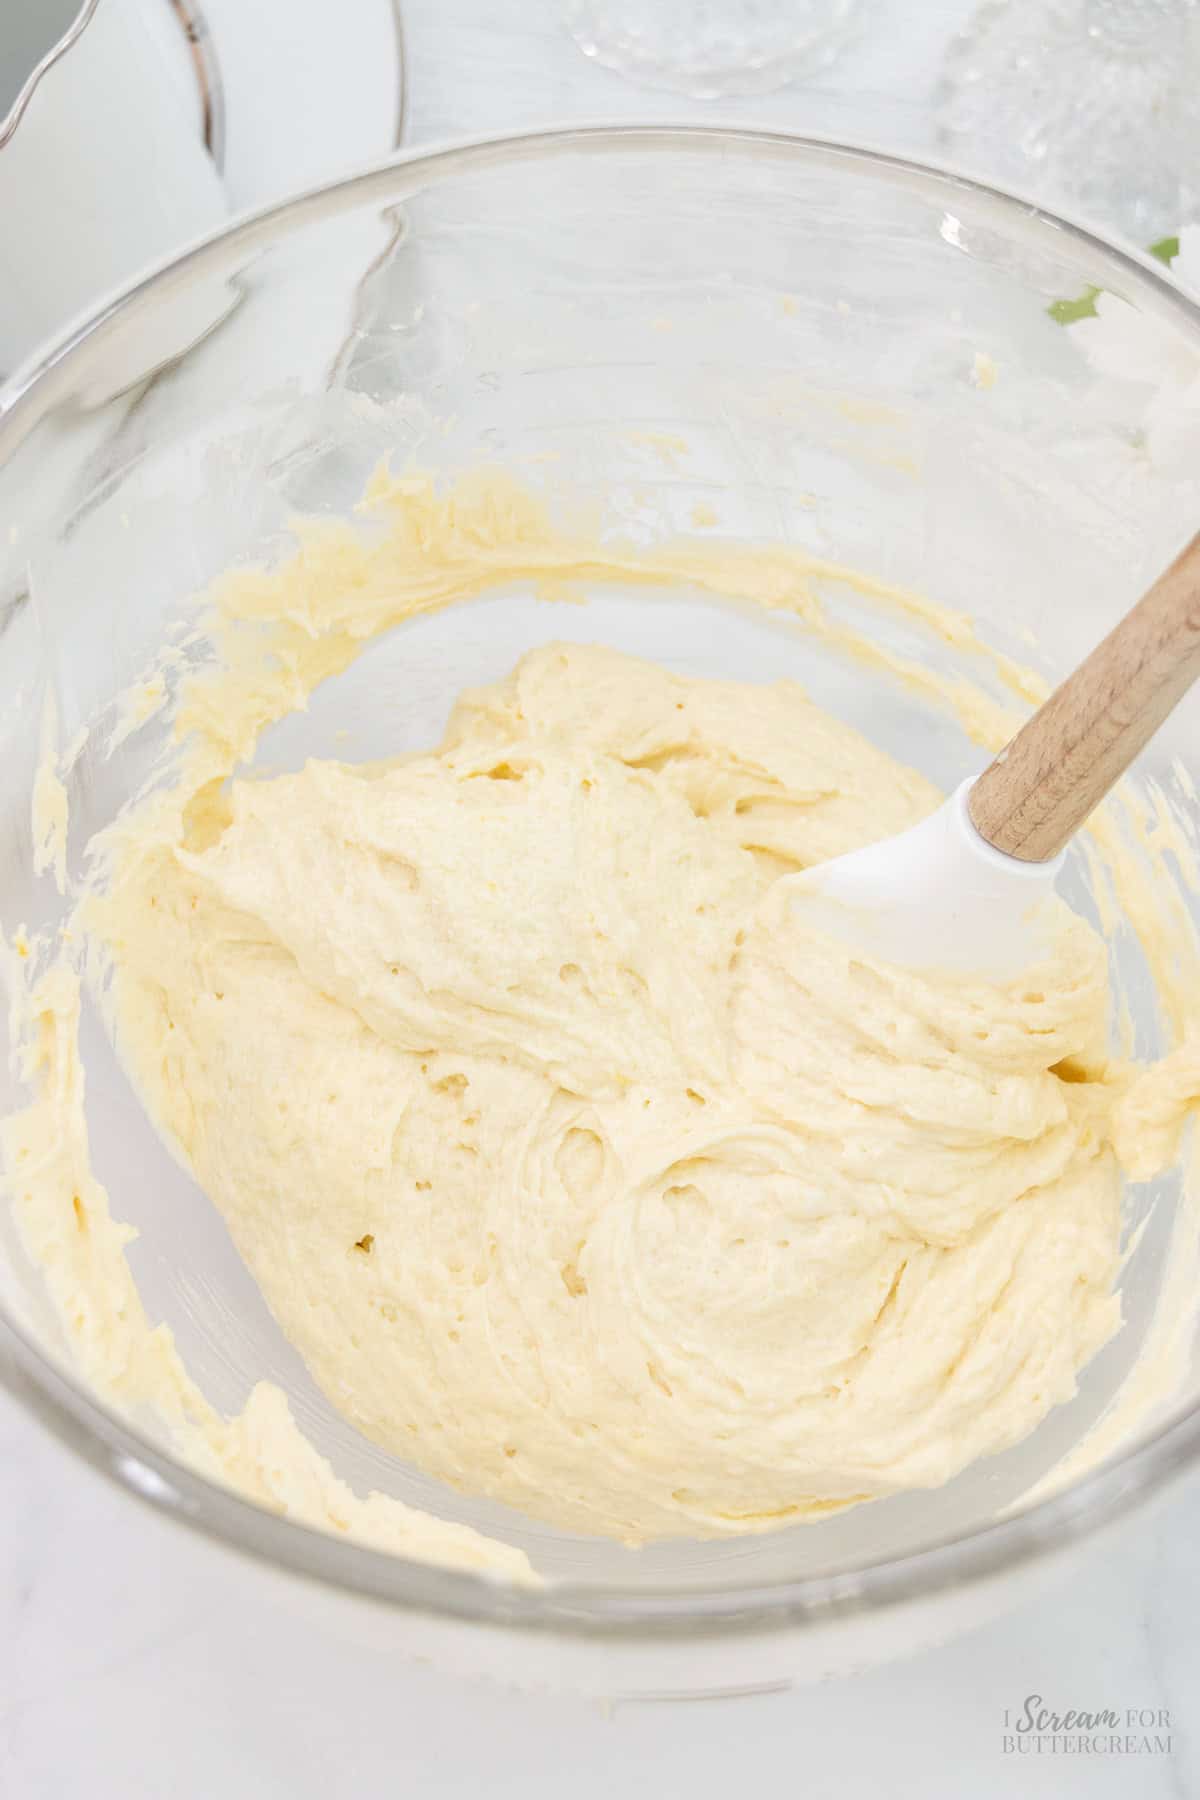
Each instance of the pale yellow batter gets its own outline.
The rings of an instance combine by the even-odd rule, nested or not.
[[[552,646],[528,656],[504,684],[462,697],[441,748],[382,772],[314,762],[298,775],[235,783],[221,834],[200,850],[135,842],[95,923],[116,957],[119,1038],[152,1109],[221,1209],[274,1311],[328,1394],[366,1434],[459,1486],[489,1493],[562,1526],[636,1538],[758,1525],[945,1478],[1028,1432],[1116,1325],[1117,1179],[1107,1144],[1108,1090],[1071,1073],[1104,1063],[1104,969],[1099,941],[1077,924],[1055,963],[1007,991],[927,980],[867,965],[795,926],[782,902],[780,875],[911,823],[938,800],[934,789],[806,702],[797,689],[686,681],[604,649]]]
[[[298,775],[226,780],[260,733],[388,623],[515,573],[669,580],[695,564],[569,551],[503,488],[445,508],[421,484],[381,485],[393,533],[367,552],[345,528],[315,532],[293,565],[232,581],[217,599],[222,668],[195,681],[179,714],[186,756],[174,785],[143,803],[113,834],[80,920],[112,971],[116,1038],[156,1120],[218,1206],[277,1317],[332,1401],[367,1435],[439,1477],[569,1529],[644,1539],[754,1530],[945,1479],[1030,1432],[1118,1325],[1119,1135],[1131,1160],[1150,1118],[1164,1159],[1196,1082],[1185,1057],[1168,1108],[1107,1058],[1105,954],[1099,937],[1064,910],[1054,958],[1004,987],[878,965],[802,928],[787,906],[788,874],[914,822],[939,801],[934,787],[810,704],[797,688],[686,680],[603,648],[548,644],[495,686],[462,695],[440,747],[381,769],[312,762]],[[29,1236],[96,1322],[112,1385],[202,1414],[169,1347],[150,1381],[98,1289],[75,1227],[113,1231],[74,1116],[64,1152],[48,1148],[70,1098],[73,990],[60,970],[32,1008],[42,1034],[43,1101],[9,1129],[9,1152],[39,1166],[24,1195]],[[429,1556],[521,1576],[524,1560],[463,1530],[338,1492],[271,1390],[251,1402],[277,1435],[273,1456],[246,1456],[246,1424],[201,1417],[205,1459],[226,1478],[303,1516]],[[802,557],[710,558],[710,583],[788,607],[826,631]],[[982,737],[1004,735],[1006,709],[959,694]],[[119,1242],[102,1266],[118,1287]]]

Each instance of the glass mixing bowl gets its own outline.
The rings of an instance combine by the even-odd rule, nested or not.
[[[116,695],[142,670],[203,585],[234,561],[277,554],[294,512],[348,512],[381,456],[446,474],[486,461],[590,501],[601,528],[646,540],[704,525],[710,539],[786,539],[969,611],[988,642],[1054,675],[1092,644],[1200,517],[1198,484],[1154,449],[1165,399],[1144,356],[1125,370],[1092,355],[1057,307],[1100,289],[1125,303],[1124,327],[1180,370],[1200,368],[1200,314],[1160,269],[1014,199],[955,176],[863,150],[747,131],[593,129],[455,147],[397,160],[239,223],[114,299],[0,393],[0,629],[3,633],[3,925],[53,926],[65,904],[34,867],[28,819],[46,692],[54,694],[61,742],[93,728],[71,771],[68,866],[145,777],[169,727],[159,718],[101,755]],[[1175,1399],[1064,1491],[1019,1510],[1020,1495],[1078,1441],[1117,1389],[1152,1318],[1178,1180],[1127,1194],[1130,1229],[1159,1201],[1121,1277],[1128,1326],[1030,1439],[934,1492],[899,1496],[808,1525],[728,1542],[625,1547],[561,1535],[444,1488],[367,1443],[330,1409],[269,1315],[214,1210],[158,1143],[94,1020],[83,1040],[94,1156],[117,1215],[139,1230],[129,1255],[150,1316],[169,1321],[190,1370],[216,1405],[233,1410],[261,1375],[285,1386],[300,1424],[356,1489],[378,1488],[522,1544],[548,1582],[532,1592],[404,1561],[272,1515],[181,1465],[153,1417],[124,1417],[87,1389],[8,1218],[0,1238],[0,1367],[8,1384],[79,1453],[152,1503],[251,1557],[244,1574],[280,1601],[454,1666],[608,1694],[726,1692],[846,1669],[943,1636],[1005,1604],[1166,1483],[1200,1448],[1200,1364]],[[399,628],[269,739],[273,767],[322,753],[370,758],[434,742],[458,690],[502,675],[528,646],[558,635],[602,640],[695,674],[799,678],[814,696],[946,786],[981,764],[981,751],[905,689],[842,659],[791,622],[698,596],[596,590],[587,607],[550,607],[514,588]],[[1119,932],[1112,965],[1145,1055],[1163,1042],[1155,996]],[[871,626],[893,646],[953,674],[967,653],[881,612]],[[1146,765],[1162,768],[1186,741],[1187,709]],[[869,607],[834,599],[863,624]]]

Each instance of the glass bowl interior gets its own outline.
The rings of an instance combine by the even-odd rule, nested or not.
[[[569,132],[406,158],[243,223],[130,292],[11,385],[0,401],[0,597],[5,931],[56,925],[65,905],[34,867],[28,817],[47,692],[54,694],[61,742],[90,731],[70,774],[68,868],[152,770],[170,723],[159,718],[104,756],[118,698],[192,613],[196,592],[232,563],[280,554],[294,513],[347,514],[381,457],[447,478],[483,463],[503,465],[554,506],[588,507],[598,530],[648,542],[681,534],[795,544],[970,613],[986,642],[1053,677],[1090,646],[1195,525],[1198,481],[1146,449],[1153,386],[1095,367],[1055,307],[1098,288],[1126,303],[1156,341],[1200,366],[1200,317],[1160,274],[1076,229],[959,178],[853,149],[743,132]],[[1149,1220],[1121,1274],[1126,1326],[1031,1438],[945,1485],[755,1537],[642,1548],[567,1536],[439,1484],[367,1442],[330,1406],[275,1323],[213,1207],[155,1137],[96,1017],[86,1017],[83,1042],[94,1158],[117,1214],[138,1229],[128,1256],[151,1317],[168,1321],[190,1371],[216,1406],[233,1411],[260,1377],[281,1384],[303,1429],[357,1490],[377,1489],[522,1545],[551,1587],[522,1597],[318,1536],[238,1501],[177,1466],[154,1417],[119,1418],[81,1391],[67,1343],[7,1218],[0,1229],[0,1305],[20,1383],[90,1456],[243,1546],[369,1592],[482,1616],[493,1610],[565,1624],[609,1616],[698,1621],[750,1605],[818,1611],[895,1592],[896,1576],[955,1582],[1077,1530],[1193,1454],[1200,1369],[1193,1356],[1174,1407],[1120,1447],[1122,1478],[1092,1477],[1013,1520],[1001,1516],[1079,1440],[1111,1401],[1150,1329],[1180,1188],[1178,1175],[1126,1192],[1127,1231]],[[655,595],[597,584],[584,607],[547,607],[529,587],[510,587],[396,629],[268,736],[262,758],[278,769],[320,754],[369,760],[434,743],[460,688],[500,678],[524,651],[553,637],[608,643],[691,675],[797,679],[816,700],[946,787],[981,765],[980,748],[904,686],[849,661],[779,616],[686,591]],[[837,593],[830,603],[901,656],[988,685],[978,660],[922,628]],[[1111,960],[1142,1056],[1164,1045],[1161,1011],[1134,941],[1117,933]],[[1140,778],[1167,775],[1188,728],[1176,722],[1150,752]],[[1091,906],[1086,866],[1076,857],[1066,879],[1076,904]],[[0,1109],[20,1103],[20,1081],[8,1075]]]

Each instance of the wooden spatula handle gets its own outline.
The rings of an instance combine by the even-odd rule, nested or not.
[[[1026,862],[1049,861],[1064,847],[1200,674],[1200,533],[1139,602],[1014,737],[971,788],[967,805],[978,832],[996,848]]]

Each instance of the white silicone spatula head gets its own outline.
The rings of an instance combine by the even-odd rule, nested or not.
[[[807,924],[882,960],[911,967],[936,967],[1003,980],[1035,962],[1047,943],[1038,926],[1040,907],[1053,891],[1062,855],[1047,862],[1026,863],[995,849],[978,832],[967,809],[972,783],[967,781],[933,814],[911,829],[787,879],[793,903]]]
[[[1004,978],[1037,960],[1047,947],[1039,920],[1062,860],[1064,847],[1200,674],[1200,536],[1196,537],[1134,608],[1037,712],[977,780],[963,784],[932,816],[910,830],[787,879],[792,903],[809,923],[890,962]]]

